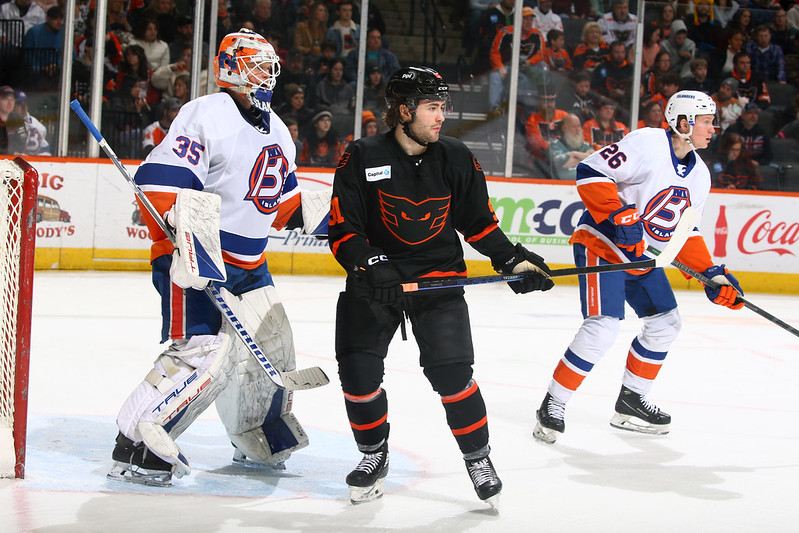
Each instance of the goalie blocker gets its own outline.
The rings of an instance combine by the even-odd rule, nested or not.
[[[117,421],[122,435],[138,446],[138,450],[122,451],[119,438],[114,453],[115,464],[108,477],[147,484],[166,485],[171,484],[171,473],[180,478],[191,471],[188,459],[174,441],[215,399],[218,412],[231,441],[236,448],[235,459],[281,468],[292,452],[308,445],[308,436],[291,411],[291,391],[280,389],[260,370],[239,338],[230,332],[231,325],[224,322],[217,336],[196,336],[189,339],[176,341],[155,360],[154,367],[122,406]],[[291,328],[274,286],[266,286],[236,297],[222,288],[222,294],[226,302],[242,320],[279,370],[290,371],[296,367]],[[167,463],[159,466],[157,461],[147,460],[147,454],[142,447]]]

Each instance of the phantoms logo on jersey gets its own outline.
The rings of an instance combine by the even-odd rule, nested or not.
[[[665,242],[670,239],[683,211],[691,204],[688,189],[683,187],[670,187],[655,195],[645,207],[643,219],[645,231],[655,240]]]
[[[288,163],[279,145],[273,144],[263,148],[255,162],[249,176],[249,191],[244,199],[253,201],[258,210],[265,214],[269,214],[277,210],[288,167]]]
[[[379,191],[381,215],[384,224],[396,238],[410,245],[416,245],[431,239],[441,231],[447,219],[451,197],[427,199],[417,204],[408,199],[394,196]]]

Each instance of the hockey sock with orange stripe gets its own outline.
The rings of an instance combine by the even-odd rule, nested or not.
[[[475,381],[471,380],[465,389],[455,394],[447,396],[440,396],[445,410],[447,421],[462,453],[466,454],[474,452],[488,445],[489,435],[488,431],[486,407],[478,386]]]
[[[354,437],[359,449],[366,450],[379,446],[388,436],[389,425],[387,421],[387,396],[384,390],[380,388],[372,393],[362,396],[356,396],[345,393],[345,403],[347,415],[353,432]]]

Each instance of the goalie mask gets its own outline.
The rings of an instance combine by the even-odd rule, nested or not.
[[[710,97],[704,93],[697,91],[684,90],[676,93],[669,99],[664,114],[667,122],[674,133],[686,140],[693,148],[693,144],[690,139],[697,116],[702,115],[716,115],[716,104]],[[682,115],[687,119],[689,126],[689,130],[687,134],[678,132],[679,119]]]
[[[221,42],[218,53],[214,61],[214,73],[218,86],[232,89],[246,97],[254,106],[262,111],[267,112],[271,111],[271,99],[277,76],[281,73],[279,58],[272,47],[263,36],[243,28],[237,32],[226,35]]]

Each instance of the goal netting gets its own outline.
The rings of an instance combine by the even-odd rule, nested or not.
[[[26,425],[27,419],[27,393],[30,339],[34,247],[35,241],[37,172],[21,158],[11,159],[0,159],[0,477],[24,477]]]

